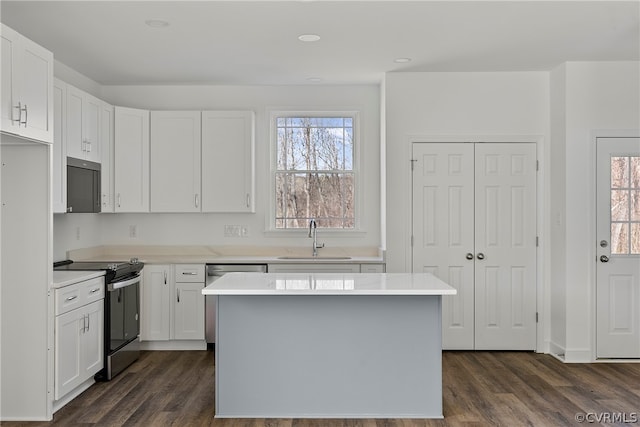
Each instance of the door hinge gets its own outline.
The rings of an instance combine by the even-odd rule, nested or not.
[[[411,164],[411,170],[414,171],[415,166],[415,162],[417,162],[417,159],[412,159],[410,160]]]
[[[536,313],[536,323],[540,322],[539,321],[539,315],[537,311]]]

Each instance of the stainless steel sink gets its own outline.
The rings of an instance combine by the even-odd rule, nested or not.
[[[286,260],[323,260],[321,261],[330,260],[347,260],[352,258],[348,256],[291,256],[281,256],[277,258],[279,259]]]

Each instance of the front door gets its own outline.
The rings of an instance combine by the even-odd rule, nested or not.
[[[640,358],[640,138],[598,138],[596,143],[597,147],[597,188],[596,199],[597,203],[596,224],[597,234],[596,281],[596,354],[598,358]]]

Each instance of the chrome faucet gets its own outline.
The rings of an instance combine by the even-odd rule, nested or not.
[[[314,257],[318,255],[318,253],[317,249],[322,248],[324,247],[324,243],[318,245],[317,240],[317,225],[315,219],[311,219],[309,223],[309,233],[308,237],[313,238],[312,253]]]

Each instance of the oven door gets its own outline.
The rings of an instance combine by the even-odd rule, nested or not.
[[[108,346],[107,354],[112,354],[132,341],[138,339],[139,331],[139,298],[140,276],[136,275],[108,285],[109,313]]]

